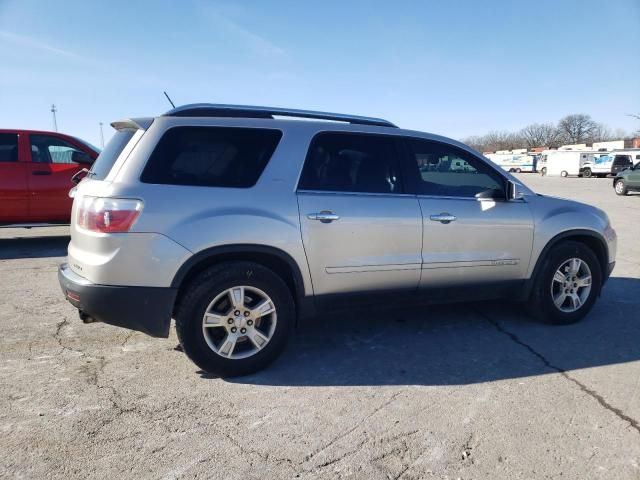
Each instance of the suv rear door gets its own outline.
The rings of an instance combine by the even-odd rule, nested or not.
[[[21,155],[20,142],[24,140],[24,136],[14,132],[1,132],[0,137],[0,223],[21,223],[28,220],[27,166],[23,155]]]
[[[36,222],[69,221],[71,213],[72,201],[68,194],[73,185],[70,178],[83,168],[88,167],[95,157],[95,152],[89,152],[84,148],[64,138],[48,134],[41,134],[29,133],[29,153],[32,159],[29,164],[28,185],[30,192],[30,220]],[[76,163],[79,158],[84,163]]]
[[[417,288],[420,274],[422,234],[422,220],[419,205],[415,195],[406,194],[400,172],[401,155],[396,137],[345,132],[322,132],[312,140],[297,191],[303,242],[309,265],[315,294],[320,296],[337,293]]]
[[[533,218],[528,205],[524,200],[507,201],[506,196],[506,179],[486,162],[450,144],[414,138],[406,138],[406,145],[411,160],[408,164],[410,169],[406,175],[410,189],[418,195],[424,222],[423,235],[421,287],[440,287],[477,284],[487,285],[494,282],[505,282],[524,279],[530,260],[533,238]]]

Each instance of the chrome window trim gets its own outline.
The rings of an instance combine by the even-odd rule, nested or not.
[[[414,198],[417,196],[415,194],[397,193],[384,193],[362,192],[341,191],[325,190],[312,190],[300,189],[296,190],[296,194],[302,194],[325,195],[336,195],[359,196],[388,197],[409,197]]]

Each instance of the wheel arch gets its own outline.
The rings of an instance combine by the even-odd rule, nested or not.
[[[525,287],[525,297],[528,297],[549,255],[549,253],[554,247],[563,242],[572,241],[582,243],[591,249],[594,253],[599,261],[603,282],[606,280],[608,272],[608,251],[606,241],[602,235],[595,231],[584,229],[577,229],[563,232],[550,239],[542,250],[537,260],[531,276]]]
[[[298,306],[302,304],[307,296],[301,271],[293,258],[287,253],[275,247],[250,244],[235,244],[208,248],[193,255],[177,270],[170,287],[178,289],[178,299],[183,292],[184,287],[198,274],[211,266],[228,261],[249,261],[257,263],[271,269],[283,279],[289,288]]]

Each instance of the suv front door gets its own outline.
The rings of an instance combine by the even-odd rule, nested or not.
[[[533,219],[528,204],[523,200],[506,200],[506,179],[483,160],[451,144],[412,138],[405,141],[410,158],[409,170],[406,174],[411,190],[418,195],[424,222],[422,257],[423,264],[420,287],[440,287],[508,282],[525,278],[530,259],[533,239]]]
[[[311,144],[297,190],[302,237],[316,296],[339,293],[397,289],[416,289],[419,281],[421,264],[422,220],[419,205],[415,195],[406,195],[400,171],[401,156],[397,140],[390,136],[335,132],[325,132],[316,135]]]

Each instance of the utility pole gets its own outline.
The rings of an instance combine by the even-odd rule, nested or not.
[[[103,126],[103,122],[99,122],[100,129],[101,147],[103,150],[104,148],[104,141]]]
[[[55,104],[52,104],[51,109],[53,120],[54,131],[58,131],[56,115],[57,110]]]

